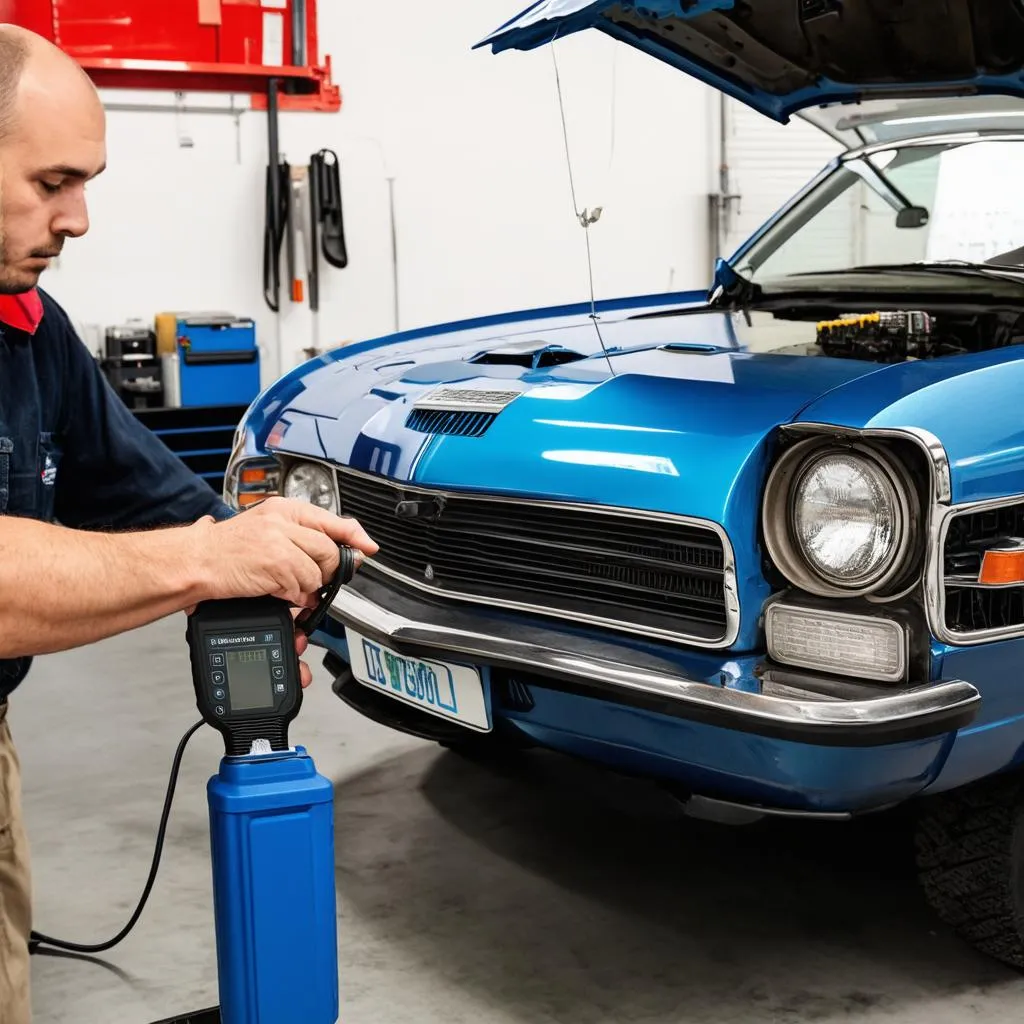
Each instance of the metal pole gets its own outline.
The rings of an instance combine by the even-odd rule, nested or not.
[[[399,313],[399,287],[397,249],[397,237],[394,198],[394,177],[388,177],[390,230],[391,240],[393,287],[393,308],[394,332],[398,333],[400,320]]]
[[[279,308],[280,280],[279,267],[276,250],[276,242],[280,232],[279,216],[280,198],[279,157],[278,88],[278,79],[271,78],[268,84],[268,129],[270,200],[270,208],[268,220],[268,228],[270,235],[270,279],[267,283],[272,290],[273,300],[272,308],[276,312]]]
[[[307,63],[306,51],[307,47],[307,15],[306,0],[292,0],[292,64],[297,67],[304,67]]]

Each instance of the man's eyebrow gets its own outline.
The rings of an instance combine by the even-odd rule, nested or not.
[[[60,164],[51,166],[44,169],[41,173],[59,175],[83,180],[87,180],[100,174],[107,168],[105,163],[96,171],[91,173],[80,168],[69,165]]]

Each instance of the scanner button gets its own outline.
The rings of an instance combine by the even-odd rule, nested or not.
[[[223,688],[218,688],[213,691],[214,696],[216,700],[222,700],[226,697],[226,692]]]
[[[280,662],[282,659],[282,649],[279,647],[275,647],[271,649],[270,656],[272,661]]]
[[[225,713],[225,708],[221,705],[217,705],[214,709],[215,713],[219,716],[223,716]]]
[[[283,666],[274,666],[272,670],[273,677],[276,679],[283,679],[285,675],[285,671]]]
[[[225,676],[223,671],[218,671],[214,670],[211,675],[211,678],[214,685],[223,685],[225,681]]]
[[[210,657],[211,665],[215,666],[224,666],[225,662],[225,657],[223,653],[213,653]]]

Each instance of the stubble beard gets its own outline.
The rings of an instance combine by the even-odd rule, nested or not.
[[[34,280],[28,280],[23,277],[19,280],[19,275],[10,271],[7,256],[7,250],[3,231],[2,214],[0,214],[0,295],[13,295],[22,294],[31,290],[36,286],[38,277]]]

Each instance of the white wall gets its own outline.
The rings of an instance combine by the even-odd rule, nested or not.
[[[322,146],[334,149],[340,157],[350,266],[341,272],[322,264],[319,336],[323,347],[393,329],[393,294],[386,176],[394,176],[401,329],[445,320],[589,297],[584,231],[573,218],[551,49],[496,55],[470,46],[523,7],[526,0],[452,0],[440,5],[394,0],[383,15],[378,4],[320,0],[321,48],[332,56],[344,103],[339,114],[283,114],[281,133],[283,155],[297,165]],[[108,119],[109,170],[89,188],[93,228],[84,239],[73,241],[43,281],[89,338],[92,328],[171,309],[223,309],[257,318],[266,381],[295,364],[316,335],[308,308],[284,305],[279,319],[262,302],[263,187],[267,152],[265,114],[249,111],[240,118],[240,163],[231,116],[110,111]],[[597,297],[705,286],[709,279],[706,195],[713,186],[714,93],[667,67],[593,31],[562,40],[557,47],[579,205],[604,207],[602,219],[591,229]],[[170,102],[171,94],[109,91],[107,101]],[[226,105],[229,97],[187,96],[186,101]],[[188,132],[195,145],[181,149],[178,131]]]

